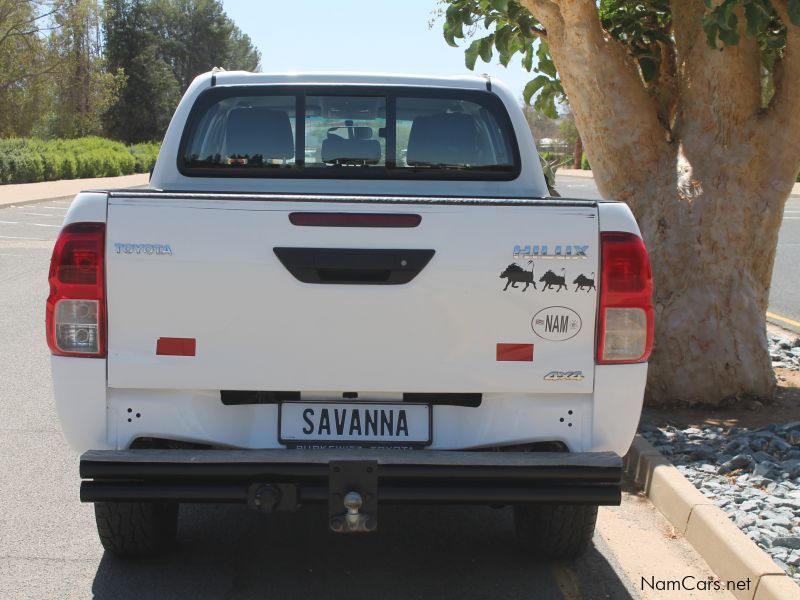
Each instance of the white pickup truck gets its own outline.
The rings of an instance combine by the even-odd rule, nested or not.
[[[511,90],[489,78],[435,78],[377,75],[277,75],[214,71],[194,80],[174,114],[147,189],[83,192],[72,202],[52,255],[46,320],[56,404],[66,439],[81,454],[81,501],[94,502],[100,539],[107,550],[123,556],[155,553],[175,538],[180,503],[244,503],[261,512],[288,511],[313,503],[327,504],[331,531],[368,532],[378,528],[378,506],[397,504],[480,504],[514,507],[517,532],[525,550],[552,556],[573,557],[590,543],[598,506],[620,502],[621,458],[632,441],[640,415],[653,332],[650,266],[635,220],[624,203],[549,198],[530,130]]]

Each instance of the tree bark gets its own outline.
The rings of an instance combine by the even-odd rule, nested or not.
[[[583,146],[580,134],[576,139],[574,149],[574,156],[573,169],[581,169],[582,167]]]
[[[783,74],[768,112],[761,111],[759,57],[756,42],[743,35],[739,46],[719,50],[708,47],[701,25],[703,3],[673,2],[676,64],[673,69],[676,93],[671,119],[664,119],[665,104],[644,87],[636,64],[621,46],[603,32],[594,0],[522,0],[547,31],[548,42],[589,156],[598,187],[604,197],[626,202],[636,214],[653,265],[656,338],[648,376],[647,401],[654,404],[715,404],[732,396],[771,397],[776,386],[765,338],[765,315],[783,208],[800,165],[800,113],[795,106],[800,90],[800,28],[790,28],[787,51],[781,67]]]

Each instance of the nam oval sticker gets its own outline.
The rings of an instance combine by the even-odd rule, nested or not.
[[[579,315],[574,311],[566,307],[558,306],[552,306],[543,309],[536,313],[531,322],[532,329],[536,335],[543,339],[551,341],[565,341],[575,336],[581,329],[582,325],[582,321]]]

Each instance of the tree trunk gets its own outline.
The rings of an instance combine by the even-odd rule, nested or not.
[[[574,149],[574,159],[573,168],[578,170],[582,168],[583,144],[580,135],[576,139]]]
[[[656,339],[650,365],[647,393],[648,401],[657,404],[682,404],[715,403],[734,396],[772,397],[776,386],[767,347],[764,321],[783,202],[766,202],[759,182],[732,177],[728,166],[721,163],[703,165],[694,169],[681,157],[682,168],[672,185],[644,188],[638,204],[637,216],[645,241],[650,249],[654,276],[654,302],[656,313]]]
[[[604,35],[594,2],[522,0],[546,29],[548,43],[589,155],[598,187],[604,197],[627,202],[637,218],[653,265],[656,338],[648,375],[647,402],[655,404],[714,404],[733,396],[772,397],[776,385],[766,344],[765,319],[777,241],[784,206],[800,164],[800,112],[789,108],[800,90],[800,59],[793,65],[793,75],[776,94],[775,109],[765,114],[759,110],[757,93],[738,89],[758,81],[757,47],[751,39],[723,52],[708,47],[701,26],[703,4],[689,5],[685,14],[673,3],[679,81],[666,82],[664,90],[679,90],[673,124],[665,124],[661,107],[672,103],[657,99],[643,86],[636,64],[615,41]],[[800,34],[790,31],[787,59],[798,53]]]

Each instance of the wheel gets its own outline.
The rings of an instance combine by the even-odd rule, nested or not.
[[[178,503],[102,502],[96,502],[95,507],[95,514],[99,538],[105,550],[121,557],[149,556],[164,551],[174,540],[177,533]]]
[[[569,559],[579,556],[588,548],[594,532],[597,515],[597,506],[591,505],[525,505],[515,507],[514,514],[516,535],[526,550],[538,556],[561,559]]]

